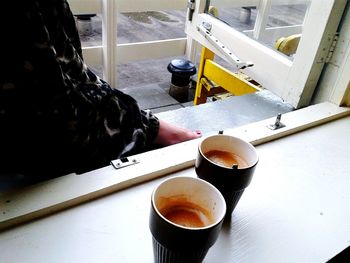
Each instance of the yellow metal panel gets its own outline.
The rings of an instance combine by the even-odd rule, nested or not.
[[[260,89],[242,77],[237,73],[233,73],[220,65],[211,60],[206,60],[205,63],[204,71],[203,75],[234,95],[238,96],[250,93],[254,93]]]
[[[202,50],[200,62],[197,76],[198,75],[196,88],[194,100],[194,105],[196,105],[207,102],[206,101],[206,97],[201,99],[202,89],[202,84],[201,79],[203,75],[205,63],[206,60],[210,60],[214,59],[214,55],[215,55],[213,52],[206,48],[202,48]]]
[[[261,89],[260,87],[249,82],[249,77],[241,73],[235,73],[230,71],[218,64],[213,61],[215,54],[210,50],[206,48],[202,48],[202,52],[198,72],[198,76],[196,90],[194,100],[194,105],[198,105],[206,102],[208,96],[212,96],[218,92],[227,91],[237,96],[255,92]],[[211,85],[213,81],[215,85]]]

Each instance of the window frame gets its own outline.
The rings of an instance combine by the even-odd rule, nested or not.
[[[327,61],[327,56],[336,35],[341,16],[346,5],[346,1],[327,0],[323,1],[303,1],[311,3],[304,24],[303,33],[296,53],[292,62],[283,55],[263,45],[210,15],[204,13],[206,2],[205,0],[197,0],[195,9],[192,21],[188,21],[186,25],[186,32],[191,38],[220,56],[220,50],[209,42],[197,31],[197,26],[204,22],[212,24],[211,33],[217,37],[221,42],[239,57],[244,60],[253,62],[255,66],[243,70],[246,74],[250,76],[258,82],[264,87],[276,94],[296,108],[300,108],[309,105],[311,100],[323,68]],[[271,4],[287,3],[289,1],[281,0],[261,0],[257,7],[259,17],[259,12],[267,12]],[[245,3],[247,5],[243,0],[230,1],[236,5]],[[263,26],[256,26],[260,31]],[[264,19],[259,19],[260,23],[263,23]],[[218,2],[223,2],[227,4],[227,1],[215,1]],[[261,17],[267,14],[260,14]]]

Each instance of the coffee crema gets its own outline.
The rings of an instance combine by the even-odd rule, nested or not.
[[[238,168],[243,168],[248,167],[248,163],[241,157],[238,155],[231,152],[224,151],[218,150],[211,150],[204,154],[208,159],[217,164],[221,166],[223,166],[229,168],[233,167],[234,165],[238,165]]]
[[[162,215],[167,219],[173,223],[187,227],[196,228],[204,227],[209,225],[213,223],[212,217],[208,211],[200,206],[188,201],[180,200],[173,200],[169,199],[166,203],[166,205],[159,210]]]

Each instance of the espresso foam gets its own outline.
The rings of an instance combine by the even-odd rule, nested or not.
[[[243,168],[248,166],[247,162],[241,157],[238,155],[231,152],[216,150],[212,150],[205,153],[206,157],[213,162],[221,166],[222,166],[230,168],[235,165],[238,165],[238,168]]]
[[[208,212],[203,208],[197,205],[187,201],[179,200],[169,200],[167,204],[159,211],[165,218],[174,223],[182,226],[195,228],[204,227],[209,225],[213,223],[212,217],[211,217],[209,212]]]

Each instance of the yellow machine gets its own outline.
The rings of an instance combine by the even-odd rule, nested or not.
[[[225,92],[229,92],[234,95],[238,96],[246,94],[253,93],[261,89],[261,86],[252,80],[250,77],[239,71],[237,72],[232,72],[217,63],[213,61],[215,54],[207,48],[203,47],[202,52],[198,73],[197,83],[194,101],[194,105],[198,105],[206,102],[208,97],[212,96],[219,93]]]
[[[211,97],[217,94],[226,92],[236,96],[252,93],[262,89],[261,86],[240,70],[233,72],[223,67],[214,61],[215,54],[207,48],[203,47],[199,66],[197,82],[194,101],[194,105],[206,103],[208,97]],[[300,40],[301,34],[297,34],[286,37],[283,37],[277,40],[274,47],[279,51],[289,56],[295,54],[297,48]],[[208,41],[219,46],[223,46],[210,32],[211,27],[199,28],[199,29]],[[209,9],[209,13],[215,17],[218,17],[218,11],[216,7],[210,5]],[[228,97],[224,95],[223,97]]]

